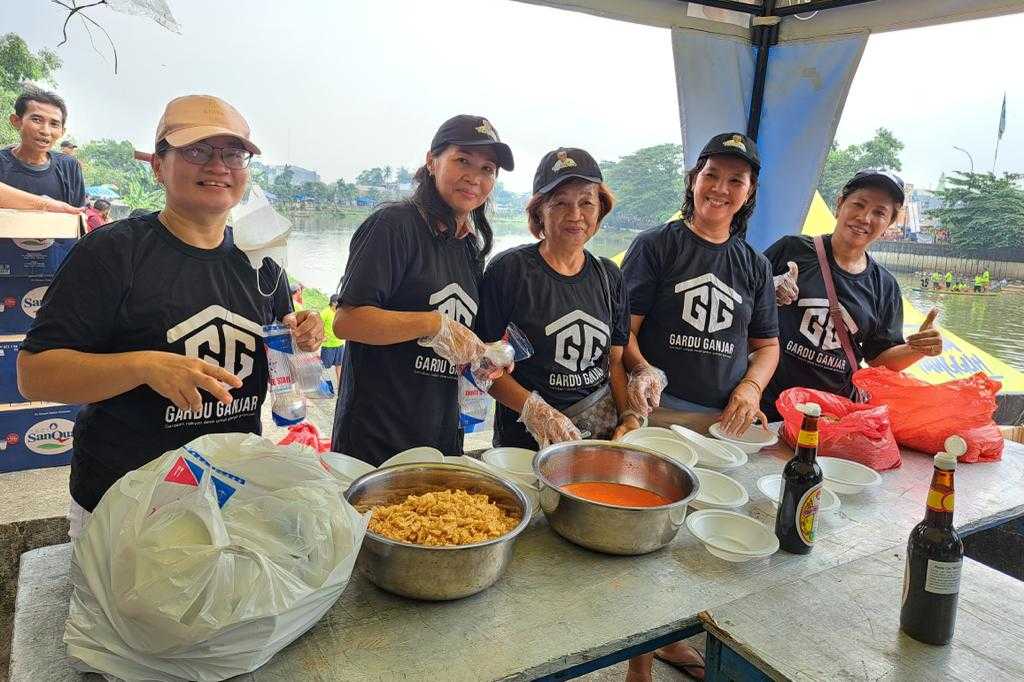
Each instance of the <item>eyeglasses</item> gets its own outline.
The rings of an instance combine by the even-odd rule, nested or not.
[[[250,162],[253,154],[246,149],[235,147],[215,147],[202,141],[187,146],[174,149],[184,160],[195,165],[204,165],[212,159],[215,152],[219,151],[222,161],[228,168],[237,169],[246,169]]]

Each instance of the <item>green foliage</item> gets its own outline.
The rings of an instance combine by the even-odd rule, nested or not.
[[[366,185],[378,187],[382,187],[386,185],[390,179],[391,171],[390,167],[375,167],[370,169],[366,169],[360,172],[356,179],[356,185]]]
[[[131,142],[103,139],[89,142],[80,146],[78,157],[82,165],[86,186],[108,184],[116,187],[124,202],[133,208],[142,208],[154,210],[162,209],[164,202],[164,189],[157,183],[149,164],[135,160],[133,155],[134,148]]]
[[[602,162],[601,168],[606,183],[611,189],[617,200],[617,205],[603,223],[609,226],[635,229],[652,226],[665,221],[678,210],[682,202],[684,182],[683,153],[681,145],[673,144],[663,144],[641,149],[614,162]]]
[[[892,132],[884,128],[878,128],[873,138],[861,144],[854,144],[842,148],[834,140],[829,151],[818,186],[818,190],[828,205],[835,210],[839,195],[843,187],[857,171],[866,168],[878,168],[898,171],[902,168],[899,156],[905,145],[895,137]]]
[[[931,216],[938,219],[949,230],[951,243],[956,247],[966,249],[1024,248],[1024,189],[1021,184],[1024,175],[1006,173],[1001,178],[991,173],[975,173],[956,171],[944,177],[944,187],[935,193],[943,200],[943,208],[929,212]]]
[[[54,72],[61,67],[61,60],[52,52],[43,49],[34,55],[23,40],[13,32],[0,36],[0,114],[0,147],[16,144],[20,141],[18,133],[9,123],[8,118],[14,109],[14,103],[22,90],[22,84],[26,81],[37,81],[55,85]]]

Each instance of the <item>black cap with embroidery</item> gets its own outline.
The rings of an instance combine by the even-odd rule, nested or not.
[[[435,154],[439,153],[449,145],[456,145],[462,147],[489,146],[493,148],[499,166],[509,171],[514,170],[514,162],[512,153],[508,145],[500,141],[497,132],[489,121],[484,117],[462,114],[453,117],[444,122],[437,131],[431,143],[430,151]]]
[[[891,194],[898,204],[902,205],[905,200],[905,186],[903,180],[892,172],[882,169],[862,169],[855,174],[851,180],[846,183],[843,193],[847,194],[858,188],[866,186],[874,186],[882,188]]]
[[[748,162],[752,167],[755,177],[760,171],[760,160],[756,142],[742,133],[724,133],[715,136],[705,145],[698,158],[702,159],[716,155],[728,155],[740,158]]]
[[[599,166],[592,156],[583,149],[562,147],[547,153],[542,159],[537,169],[533,184],[533,194],[543,194],[552,190],[564,181],[573,178],[578,178],[597,183],[603,182],[603,176]]]

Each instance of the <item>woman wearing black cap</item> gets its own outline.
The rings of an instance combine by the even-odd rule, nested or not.
[[[888,171],[869,169],[858,172],[843,188],[837,206],[837,222],[833,233],[820,238],[843,319],[838,330],[829,313],[829,298],[814,239],[807,236],[784,236],[765,251],[775,273],[782,352],[778,370],[763,395],[762,409],[773,420],[780,419],[774,403],[783,390],[796,386],[818,389],[853,399],[855,392],[851,376],[862,361],[900,371],[926,356],[940,355],[943,343],[939,331],[932,327],[937,310],[930,311],[919,331],[903,339],[902,298],[897,280],[866,253],[868,248],[895,220],[906,196],[902,180]],[[847,356],[844,342],[853,355],[853,367]]]
[[[728,433],[741,433],[760,415],[760,395],[773,373],[779,357],[774,291],[769,262],[745,241],[746,224],[753,210],[760,164],[755,142],[740,133],[716,135],[703,149],[695,166],[687,173],[687,188],[681,218],[644,232],[635,239],[623,261],[623,271],[630,293],[632,337],[624,361],[630,372],[629,404],[639,411],[648,411],[659,403],[658,391],[665,388],[659,404],[671,409],[695,412],[722,412],[722,425]],[[662,368],[667,376],[667,386],[652,365]]]
[[[614,201],[595,160],[583,149],[561,148],[548,153],[540,162],[533,184],[533,195],[527,207],[529,230],[540,242],[507,250],[491,260],[481,284],[481,309],[476,328],[484,342],[499,339],[512,322],[528,337],[535,351],[531,357],[516,364],[514,372],[497,380],[489,390],[499,403],[495,418],[494,445],[538,449],[552,443],[588,437],[607,438],[641,426],[641,416],[625,410],[625,377],[621,357],[629,333],[628,302],[620,271],[611,261],[593,256],[583,248],[599,229],[601,220],[611,211]]]
[[[496,182],[498,167],[513,170],[513,155],[486,118],[461,114],[445,122],[436,133],[423,166],[415,173],[416,188],[411,199],[379,209],[367,218],[354,234],[334,326],[336,337],[347,340],[342,384],[335,416],[332,449],[378,465],[398,452],[415,446],[432,446],[451,456],[462,452],[457,385],[460,367],[482,357],[485,347],[471,330],[478,308],[478,285],[493,236],[483,208]]]

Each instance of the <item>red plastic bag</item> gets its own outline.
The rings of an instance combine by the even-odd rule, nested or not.
[[[896,468],[901,465],[900,451],[890,426],[889,410],[884,406],[874,406],[855,403],[849,399],[819,390],[797,387],[784,390],[776,401],[776,407],[784,420],[782,435],[789,445],[794,447],[804,415],[797,410],[797,404],[812,402],[821,405],[822,417],[818,422],[819,432],[818,455],[841,458],[857,462],[879,471]]]
[[[302,422],[289,427],[287,435],[279,441],[278,445],[285,445],[296,443],[313,448],[317,453],[329,452],[331,443],[329,439],[322,439],[316,426],[308,422]]]
[[[857,370],[853,377],[854,384],[870,396],[870,405],[889,405],[893,432],[897,441],[902,445],[930,455],[943,450],[945,439],[954,434],[964,438],[968,446],[967,453],[960,458],[959,462],[1000,461],[1004,442],[992,416],[996,408],[996,396],[1002,385],[981,372],[968,378],[932,385],[905,374],[880,367]]]

